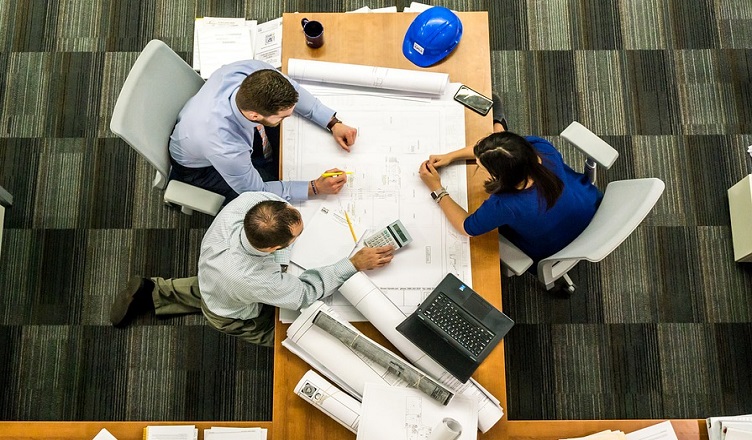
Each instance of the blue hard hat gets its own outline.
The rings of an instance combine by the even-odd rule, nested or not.
[[[463,30],[461,20],[450,10],[441,6],[434,6],[419,14],[413,21],[408,29],[403,42],[403,53],[406,58],[419,67],[428,67],[440,61],[452,52],[459,43]]]

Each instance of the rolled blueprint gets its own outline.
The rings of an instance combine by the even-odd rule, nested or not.
[[[308,370],[295,387],[294,392],[306,401],[320,410],[352,432],[356,434],[360,420],[361,404],[356,400],[332,384],[312,370]]]
[[[451,418],[444,418],[436,427],[435,426],[426,440],[456,440],[462,434],[462,427],[459,422]]]
[[[341,342],[355,351],[404,379],[408,386],[418,389],[443,405],[447,405],[454,394],[442,385],[411,365],[356,331],[344,325],[324,312],[318,311],[313,320],[314,324],[336,338]]]
[[[397,325],[406,318],[402,311],[384,295],[376,285],[362,271],[354,275],[339,288],[340,293],[384,335],[409,361],[441,383],[453,389],[455,393],[475,398],[478,402],[478,429],[483,432],[487,431],[503,417],[503,410],[500,406],[498,401],[479,384],[472,379],[463,384],[396,330]]]
[[[355,352],[312,322],[318,311],[322,310],[331,316],[336,317],[336,313],[328,306],[320,301],[316,301],[309,307],[301,311],[301,315],[291,324],[287,331],[287,338],[281,343],[310,365],[318,369],[333,382],[345,384],[355,393],[354,397],[358,399],[362,398],[366,383],[371,382],[393,386],[405,387],[409,386],[404,377]],[[356,330],[345,321],[342,324]]]
[[[374,66],[337,63],[297,59],[289,59],[288,64],[288,75],[299,81],[317,82],[403,91],[434,95],[441,95],[449,83],[449,75],[445,73],[430,72],[389,68]]]

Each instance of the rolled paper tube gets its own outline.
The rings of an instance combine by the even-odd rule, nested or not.
[[[451,418],[444,418],[432,431],[427,440],[455,440],[462,434],[462,426],[455,420]]]

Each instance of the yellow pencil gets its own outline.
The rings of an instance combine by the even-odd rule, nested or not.
[[[328,172],[322,173],[321,177],[333,177],[338,176],[343,174],[347,174],[350,175],[355,173],[352,171],[345,171],[343,172]]]
[[[357,240],[355,232],[347,211],[345,211],[345,217],[354,241],[356,244],[357,242]]]

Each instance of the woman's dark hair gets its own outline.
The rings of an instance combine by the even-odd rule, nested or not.
[[[244,231],[249,242],[255,249],[263,249],[278,246],[287,247],[293,239],[292,227],[302,221],[299,211],[284,201],[267,200],[254,205],[246,214],[244,220]]]
[[[553,207],[563,190],[563,182],[551,171],[541,163],[534,147],[523,137],[511,132],[494,133],[478,141],[473,150],[474,154],[492,177],[485,182],[485,190],[491,194],[514,193],[522,190],[516,187],[531,178],[538,189],[541,201],[545,201],[546,209]]]

